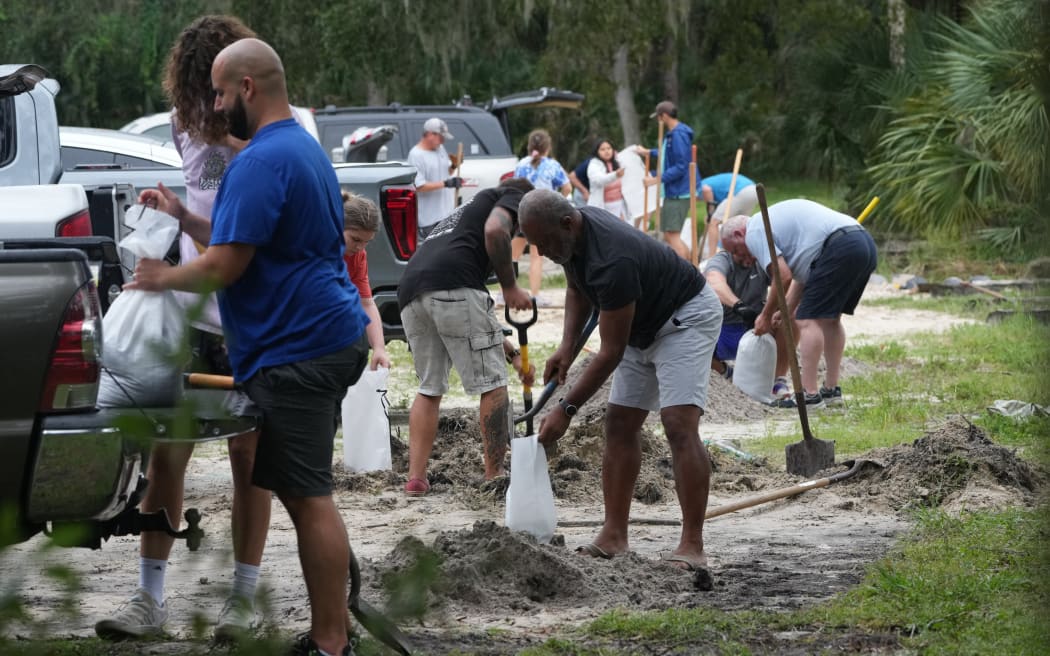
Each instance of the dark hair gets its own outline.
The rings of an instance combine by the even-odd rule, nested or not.
[[[603,138],[599,138],[596,142],[593,150],[592,157],[598,159],[604,163],[601,159],[598,152],[603,144],[608,143],[613,149],[613,156],[611,160],[612,164],[612,171],[618,170],[621,166],[616,157],[616,151],[610,139]]]
[[[535,129],[529,134],[527,150],[532,158],[531,164],[534,168],[538,166],[542,158],[550,153],[551,145],[551,138],[548,132],[542,129]],[[533,151],[538,154],[532,155]]]
[[[357,229],[373,233],[378,231],[380,220],[378,207],[371,200],[363,196],[342,191],[344,218],[344,230]]]
[[[525,178],[519,177],[510,177],[500,181],[498,188],[507,188],[516,189],[524,193],[534,190],[534,185]]]
[[[237,17],[220,15],[208,15],[197,19],[184,29],[170,49],[163,82],[163,90],[176,111],[174,119],[176,128],[187,133],[191,139],[211,144],[222,142],[228,131],[228,122],[224,115],[214,110],[211,77],[211,69],[215,58],[224,48],[241,39],[253,38],[257,35]]]

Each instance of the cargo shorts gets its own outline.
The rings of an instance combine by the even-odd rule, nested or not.
[[[454,366],[462,381],[464,391],[472,396],[507,386],[508,378],[504,353],[502,328],[493,311],[494,302],[486,291],[467,288],[424,292],[411,301],[400,314],[408,343],[413,356],[416,373],[420,382],[419,393],[429,396],[443,396],[447,391],[450,368]]]

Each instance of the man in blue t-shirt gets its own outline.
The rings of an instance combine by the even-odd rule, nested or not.
[[[231,136],[251,142],[227,167],[213,210],[210,231],[201,232],[205,220],[164,194],[158,209],[175,212],[184,230],[210,247],[190,264],[173,268],[158,260],[140,260],[134,282],[127,287],[154,291],[220,289],[220,309],[234,376],[263,414],[264,421],[255,457],[252,484],[275,492],[294,522],[311,608],[311,632],[305,639],[307,653],[349,654],[345,605],[350,551],[345,528],[331,496],[333,439],[341,401],[368,361],[365,326],[369,322],[343,264],[342,201],[336,175],[321,146],[291,118],[282,63],[271,47],[256,39],[243,39],[225,48],[211,67],[216,109],[228,118]]]

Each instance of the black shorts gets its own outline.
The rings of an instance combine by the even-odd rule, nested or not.
[[[877,262],[877,251],[873,238],[859,225],[837,229],[827,237],[820,252],[813,262],[796,315],[796,319],[813,319],[836,318],[843,314],[853,314]]]
[[[368,360],[368,342],[363,334],[355,343],[336,352],[308,360],[260,369],[246,384],[247,393],[262,412],[263,423],[256,453],[252,481],[253,485],[292,497],[329,496],[332,490],[333,442],[342,401],[349,387],[357,381]]]

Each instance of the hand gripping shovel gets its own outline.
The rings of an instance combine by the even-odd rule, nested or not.
[[[538,315],[536,298],[532,298],[532,309],[531,318],[523,322],[517,322],[511,316],[511,309],[508,304],[505,308],[505,318],[510,325],[517,329],[519,346],[520,346],[522,371],[527,373],[529,369],[529,360],[527,328],[537,323]],[[533,405],[532,393],[530,384],[524,384],[523,389],[523,395],[524,409],[527,414]],[[532,416],[529,414],[526,424],[526,435],[533,435],[533,425]]]
[[[536,404],[521,415],[513,418],[513,424],[527,422],[529,429],[528,434],[532,434],[531,427],[533,418],[545,405],[550,399],[558,385],[557,376],[546,384]],[[573,346],[573,360],[580,353],[598,323],[599,313],[596,308],[592,313]]]
[[[795,399],[799,414],[804,438],[801,442],[789,444],[785,447],[787,472],[808,477],[833,465],[835,442],[817,439],[813,435],[809,424],[804,390],[801,379],[795,346],[796,342],[780,272],[763,185],[757,183],[756,190],[761,212],[766,240],[770,255],[773,283],[776,291],[778,304],[783,319],[782,325],[788,339],[788,354],[795,392]]]

